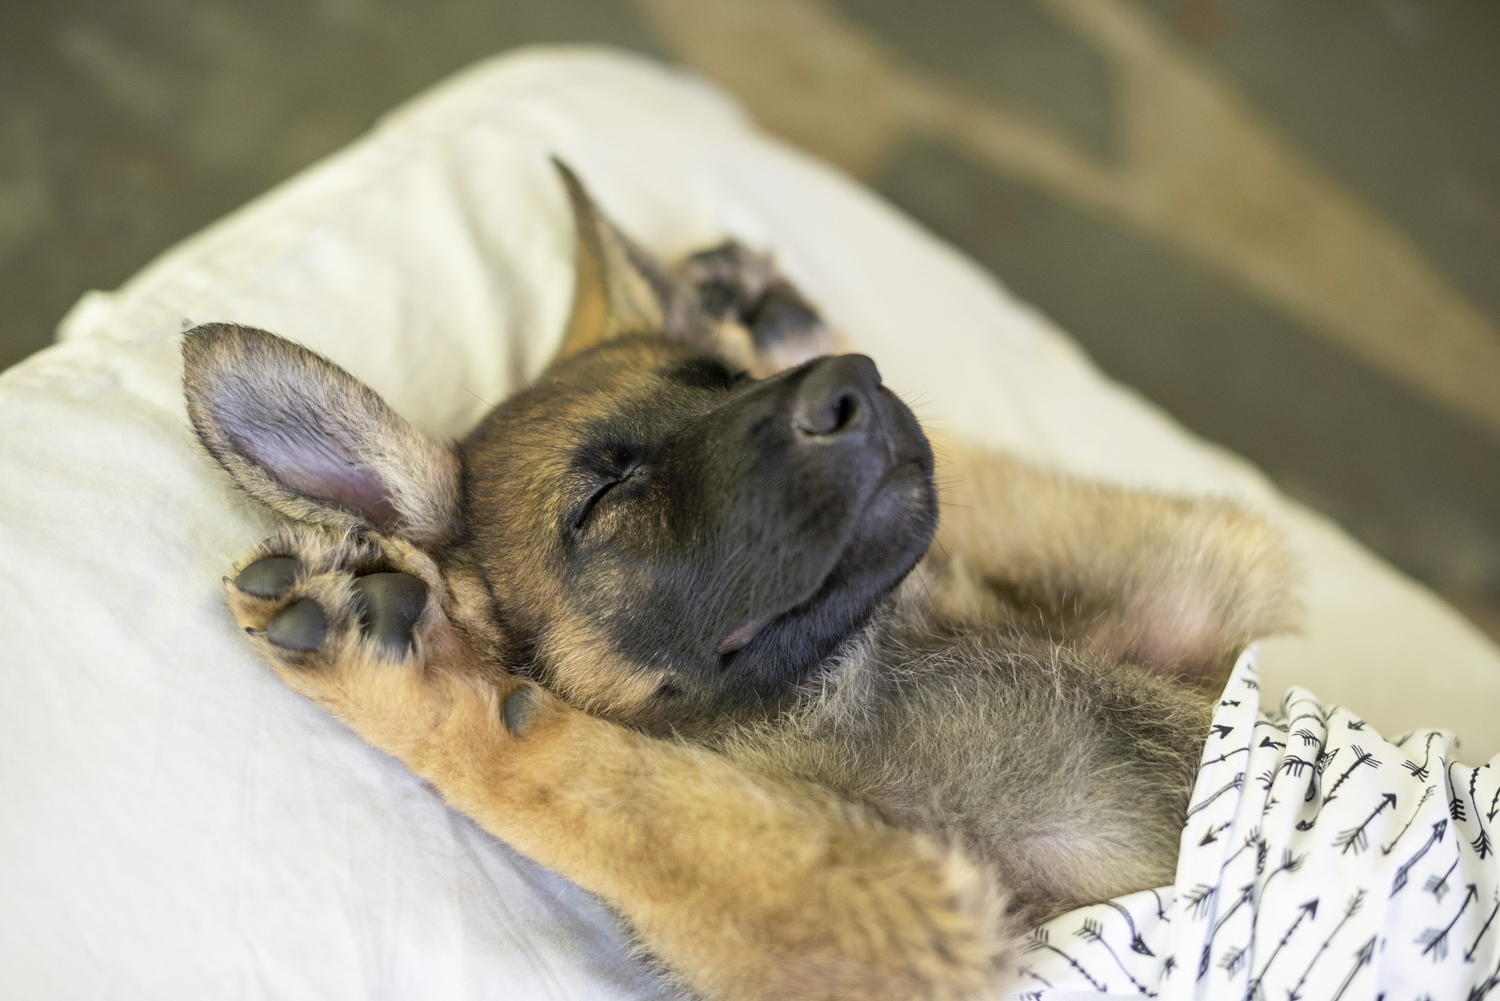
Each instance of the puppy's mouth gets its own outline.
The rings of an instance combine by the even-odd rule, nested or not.
[[[914,470],[920,479],[923,475],[920,461],[899,463],[884,476],[856,515],[850,519],[850,526],[841,545],[834,549],[820,572],[816,573],[808,586],[788,600],[752,613],[722,637],[716,649],[718,656],[724,657],[742,650],[752,642],[769,626],[827,593],[835,575],[839,573],[847,555],[861,537],[861,530],[871,509],[890,491],[908,489],[907,474]],[[894,578],[893,585],[911,569],[908,565]]]

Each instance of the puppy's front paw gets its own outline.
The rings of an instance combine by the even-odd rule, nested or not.
[[[421,658],[426,639],[442,613],[428,578],[436,578],[436,568],[418,552],[395,552],[375,539],[338,536],[315,529],[287,529],[248,556],[228,584],[229,603],[237,619],[278,669],[300,673],[339,670],[351,660],[387,661],[392,666],[411,666]]]
[[[489,703],[511,733],[519,736],[526,728],[537,693],[528,685],[483,660],[448,616],[448,587],[431,557],[405,542],[376,535],[340,535],[314,528],[293,525],[243,558],[226,584],[229,603],[236,620],[289,687],[330,710],[369,742],[415,765],[430,737],[451,717],[458,703]]]

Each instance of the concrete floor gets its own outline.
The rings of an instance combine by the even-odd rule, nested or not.
[[[57,0],[0,5],[0,301],[0,368],[47,344],[62,313],[87,288],[112,288],[166,247],[358,135],[389,107],[477,58],[529,41],[610,42],[689,64],[737,93],[762,123],[849,170],[978,260],[1071,331],[1105,369],[1155,399],[1193,428],[1256,460],[1291,493],[1324,510],[1500,638],[1500,127],[1500,5],[1461,0],[1359,0],[1337,5],[1290,0],[514,0]]]

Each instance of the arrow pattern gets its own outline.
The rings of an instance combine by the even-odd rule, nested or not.
[[[1491,825],[1500,815],[1500,767],[1471,768],[1452,760],[1454,741],[1443,731],[1414,731],[1393,745],[1342,707],[1325,708],[1302,689],[1289,692],[1277,713],[1263,713],[1252,659],[1240,662],[1219,702],[1188,807],[1175,886],[1134,894],[1067,913],[1044,926],[1051,936],[1031,940],[1019,990],[1041,1001],[1087,992],[1178,1001],[1205,998],[1245,1001],[1375,1001],[1379,998],[1500,1000],[1500,856]]]

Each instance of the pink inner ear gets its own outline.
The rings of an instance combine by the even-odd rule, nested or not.
[[[260,441],[259,447],[245,449],[255,462],[284,484],[309,495],[349,508],[363,515],[383,530],[390,531],[399,525],[401,517],[391,500],[389,488],[373,469],[359,464],[346,453],[326,447],[326,442],[285,441]]]

